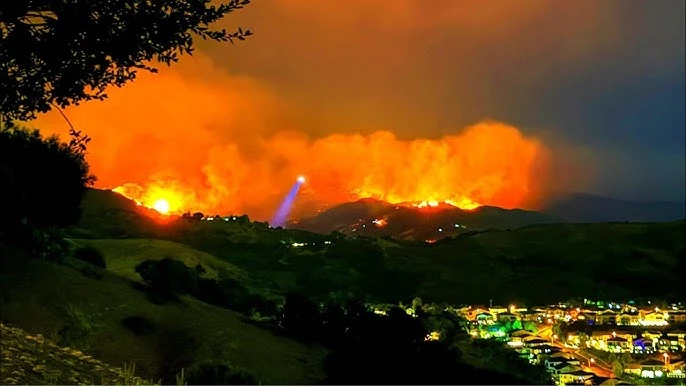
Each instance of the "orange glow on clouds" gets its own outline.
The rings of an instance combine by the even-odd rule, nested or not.
[[[296,129],[287,104],[277,98],[263,85],[250,78],[234,77],[216,69],[208,59],[198,56],[171,69],[162,68],[158,75],[141,73],[135,82],[123,88],[109,90],[110,98],[103,102],[91,102],[64,110],[71,122],[94,138],[88,150],[88,159],[98,179],[98,187],[112,189],[162,213],[200,211],[208,215],[246,213],[257,219],[269,219],[293,183],[293,176],[306,175],[308,181],[301,186],[298,202],[314,201],[331,204],[369,196],[395,203],[408,201],[429,207],[443,201],[469,210],[479,205],[493,205],[507,208],[529,206],[541,199],[545,192],[550,153],[542,142],[507,124],[491,121],[479,123],[442,138],[404,140],[385,130],[364,134],[333,134],[315,139]],[[66,133],[67,126],[58,113],[52,112],[31,123],[45,132]]]

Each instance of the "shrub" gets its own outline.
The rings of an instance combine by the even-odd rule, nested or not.
[[[95,248],[90,246],[86,246],[78,249],[74,253],[74,258],[101,268],[106,269],[106,263],[105,259],[103,255],[99,250]]]
[[[158,328],[155,324],[147,319],[141,316],[131,316],[121,320],[123,326],[130,330],[136,335],[147,335],[153,333]]]
[[[201,385],[257,385],[259,383],[254,375],[246,370],[233,368],[229,364],[220,362],[203,362],[198,364],[191,366],[186,373],[186,377],[188,384]]]
[[[176,259],[166,258],[159,261],[151,260],[144,261],[137,265],[135,269],[148,286],[151,301],[158,304],[177,299],[177,295],[192,294],[197,293],[198,279],[195,269],[191,269],[181,262]]]
[[[65,319],[63,325],[57,333],[61,341],[62,339],[67,344],[78,344],[81,346],[87,345],[85,339],[92,331],[98,327],[97,319],[99,315],[94,310],[70,304],[63,307],[65,314]]]
[[[78,270],[83,276],[96,279],[101,279],[103,276],[102,272],[93,268],[93,267],[86,265],[79,267]]]

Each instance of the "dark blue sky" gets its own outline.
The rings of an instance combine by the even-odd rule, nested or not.
[[[315,137],[335,132],[368,132],[381,128],[393,131],[401,138],[436,137],[457,132],[467,125],[489,118],[515,125],[525,133],[543,138],[559,158],[591,172],[594,182],[583,190],[619,197],[637,199],[684,200],[685,151],[684,0],[583,0],[566,2],[535,0],[510,1],[490,0],[438,1],[404,0],[393,3],[382,0],[356,1],[282,0],[261,0],[230,19],[230,25],[248,25],[257,33],[248,45],[206,49],[212,58],[231,73],[260,79],[299,109],[299,124]]]

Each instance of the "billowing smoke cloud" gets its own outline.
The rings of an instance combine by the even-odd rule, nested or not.
[[[297,176],[303,174],[308,178],[301,192],[300,204],[330,204],[361,197],[374,197],[394,202],[434,200],[448,200],[467,207],[472,204],[518,207],[535,205],[545,192],[551,153],[538,139],[525,136],[515,127],[496,122],[482,122],[466,128],[458,134],[436,139],[401,140],[389,131],[382,130],[369,134],[333,134],[313,139],[292,126],[288,107],[264,86],[251,79],[231,76],[215,68],[207,58],[199,56],[183,62],[176,68],[163,70],[157,75],[143,74],[133,83],[121,89],[112,89],[108,101],[87,103],[64,111],[71,121],[93,138],[87,157],[102,189],[122,186],[121,191],[147,205],[161,198],[167,199],[173,211],[199,210],[208,213],[247,213],[256,218],[268,220]],[[64,133],[68,125],[55,111],[33,122],[42,131]]]
[[[610,53],[620,39],[613,6],[584,1],[557,4],[536,0],[515,5],[474,0],[425,2],[420,0],[384,1],[262,0],[227,18],[225,27],[245,26],[257,33],[246,42],[234,46],[200,43],[199,54],[155,75],[142,73],[131,85],[109,91],[110,99],[65,110],[71,121],[93,138],[88,158],[102,188],[117,188],[149,206],[161,197],[168,200],[172,211],[196,210],[211,213],[247,213],[256,218],[269,219],[299,174],[307,177],[296,204],[296,214],[330,204],[368,196],[391,201],[450,201],[466,208],[481,205],[534,208],[548,198],[551,192],[582,191],[591,181],[589,171],[593,162],[585,148],[570,144],[551,127],[516,127],[500,120],[513,115],[506,112],[518,110],[536,113],[539,108],[526,95],[552,77],[563,76],[593,57]],[[52,112],[32,123],[46,132],[66,133],[68,127],[59,114]]]

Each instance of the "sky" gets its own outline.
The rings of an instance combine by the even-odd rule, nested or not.
[[[246,8],[229,15],[220,24],[228,29],[247,28],[255,33],[246,41],[231,45],[199,40],[196,55],[157,75],[142,74],[133,84],[111,92],[109,101],[67,109],[71,122],[92,134],[91,163],[103,188],[134,182],[140,190],[193,188],[186,200],[268,215],[301,172],[309,174],[310,194],[339,201],[364,194],[399,202],[404,199],[468,200],[507,207],[536,207],[556,192],[586,192],[628,199],[684,201],[685,189],[685,2],[677,0],[544,1],[458,0],[255,0]],[[53,113],[37,121],[42,130],[64,132],[64,123]]]

